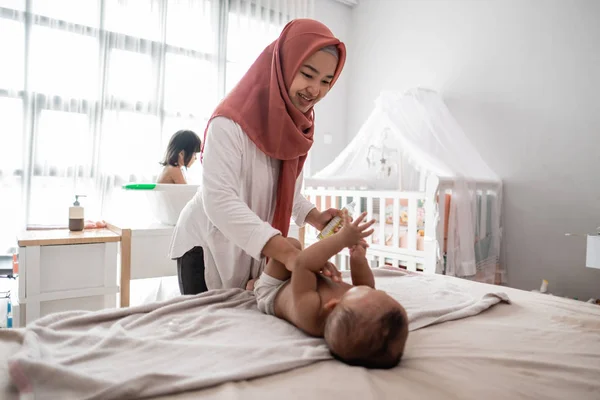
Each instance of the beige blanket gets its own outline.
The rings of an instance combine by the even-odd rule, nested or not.
[[[508,296],[501,290],[491,290],[480,295],[474,295],[457,285],[453,280],[439,279],[439,276],[407,272],[400,273],[390,270],[381,269],[374,271],[377,279],[377,288],[385,291],[401,303],[406,310],[409,320],[409,330],[414,331],[430,325],[437,324],[442,322],[460,319],[475,315],[502,301],[510,303]],[[382,279],[386,277],[391,279]]]
[[[323,340],[308,337],[284,321],[259,313],[252,292],[237,290],[219,290],[196,296],[181,296],[168,301],[136,307],[98,312],[69,312],[56,314],[40,319],[23,330],[0,333],[0,340],[20,343],[20,349],[8,359],[10,377],[22,394],[30,394],[36,399],[110,399],[154,396],[180,392],[278,373],[330,358]],[[474,297],[449,281],[419,275],[401,277],[396,273],[377,271],[378,283],[406,306],[412,330],[444,321],[472,316],[507,298],[504,294],[483,293]],[[396,277],[387,284],[384,276]]]
[[[398,400],[600,400],[600,306],[563,298],[503,287],[502,291],[508,294],[513,304],[495,306],[474,317],[434,325],[410,333],[401,366],[392,370],[370,370],[348,367],[336,361],[326,361],[278,374],[243,382],[232,382],[215,387],[161,398],[156,400],[276,400],[283,399],[340,400],[353,399]],[[436,280],[448,282],[478,298],[498,287],[445,276],[435,275]],[[396,276],[376,277],[377,286],[397,286],[405,278]]]

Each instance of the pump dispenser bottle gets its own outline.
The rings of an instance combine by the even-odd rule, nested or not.
[[[84,208],[80,204],[78,200],[79,197],[86,197],[83,195],[75,195],[75,201],[72,207],[69,208],[69,231],[82,231],[84,228]]]

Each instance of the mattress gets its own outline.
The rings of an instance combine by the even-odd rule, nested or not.
[[[578,301],[508,288],[502,288],[512,300],[512,305],[500,305],[473,317],[432,326],[413,332],[409,336],[404,357],[399,367],[385,371],[371,371],[356,367],[349,367],[334,361],[327,361],[291,371],[248,381],[232,382],[207,389],[158,398],[162,400],[205,399],[372,399],[528,399],[600,399],[600,307]],[[490,291],[490,285],[438,275],[438,279],[450,279],[476,296]],[[15,398],[7,388],[8,380],[5,364],[0,363],[0,398],[9,399]],[[0,360],[4,360],[17,349],[0,342]],[[395,278],[378,278],[377,285],[383,289],[393,287]]]

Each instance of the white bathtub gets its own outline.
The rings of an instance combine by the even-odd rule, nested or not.
[[[183,184],[133,184],[124,186],[125,189],[137,192],[143,192],[148,202],[149,208],[152,215],[159,223],[171,226],[175,226],[182,209],[193,197],[199,189],[201,185]]]

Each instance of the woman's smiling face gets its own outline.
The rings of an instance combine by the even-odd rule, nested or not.
[[[288,93],[290,99],[292,103],[297,109],[303,113],[307,112],[328,93],[337,67],[338,59],[332,54],[325,51],[319,50],[303,62],[290,86]]]

